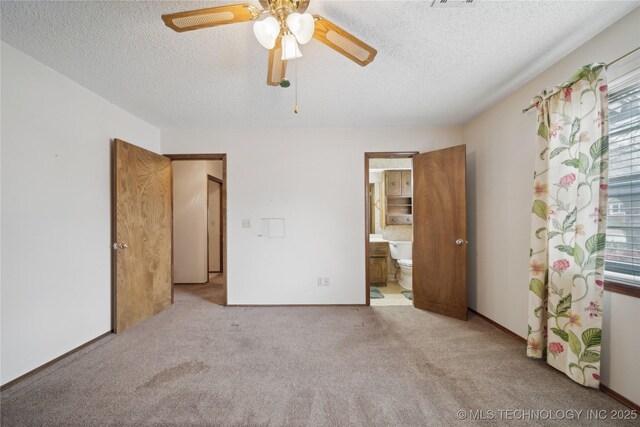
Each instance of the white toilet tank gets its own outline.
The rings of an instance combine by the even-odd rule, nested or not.
[[[391,258],[398,260],[407,260],[412,259],[412,241],[390,241],[389,243]]]

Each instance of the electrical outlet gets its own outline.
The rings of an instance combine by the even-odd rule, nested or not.
[[[242,228],[251,228],[251,220],[249,219],[242,219]]]
[[[323,285],[325,286],[329,286],[329,277],[324,277],[324,281]]]
[[[318,276],[317,281],[317,285],[319,286],[323,286],[323,278],[322,276]]]

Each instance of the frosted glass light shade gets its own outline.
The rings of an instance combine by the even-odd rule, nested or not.
[[[313,36],[315,25],[313,17],[310,13],[299,14],[295,12],[288,15],[286,20],[289,30],[293,33],[300,44],[305,44],[309,42]]]
[[[302,55],[299,49],[298,44],[294,35],[289,33],[282,38],[282,60],[288,60],[298,58],[302,56]]]
[[[280,32],[280,25],[277,19],[273,17],[269,17],[263,20],[255,22],[253,27],[255,36],[262,46],[268,49],[272,49],[275,45],[276,40]]]

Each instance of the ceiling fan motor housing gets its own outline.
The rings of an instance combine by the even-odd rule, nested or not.
[[[274,11],[276,15],[284,13],[285,15],[294,12],[302,13],[305,12],[309,5],[310,0],[260,0],[260,3],[265,10],[270,10]]]

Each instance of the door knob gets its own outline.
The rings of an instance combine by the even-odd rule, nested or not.
[[[457,239],[455,243],[457,244],[455,245],[462,246],[464,244],[464,240],[461,239]]]
[[[128,244],[125,242],[121,243],[114,243],[113,245],[113,249],[124,249],[128,248]]]

